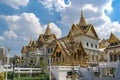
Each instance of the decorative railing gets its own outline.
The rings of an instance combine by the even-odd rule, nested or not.
[[[73,70],[71,69],[78,70],[79,68],[79,66],[51,66],[51,69],[55,69],[64,70]]]
[[[112,67],[116,68],[118,66],[119,62],[101,62],[100,64],[99,62],[99,67],[103,68],[101,67],[105,68],[103,67],[108,67],[108,68]]]
[[[35,54],[41,55],[45,54],[45,51],[40,50],[42,51],[38,50],[36,51],[31,51],[30,54],[36,53]]]
[[[40,68],[15,68],[14,72],[17,73],[40,73],[42,69]],[[7,70],[8,72],[12,72],[14,70],[12,68]],[[4,72],[6,72],[6,69],[4,69]]]

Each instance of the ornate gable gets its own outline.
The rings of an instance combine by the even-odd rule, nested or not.
[[[87,57],[87,55],[83,48],[81,43],[76,42],[72,42],[67,39],[63,39],[65,40],[59,40],[57,43],[56,47],[54,51],[51,55],[52,60],[52,62],[53,60],[52,65],[58,65],[58,64],[66,66],[69,65],[74,66],[72,65],[77,65],[86,66],[87,59],[86,61]]]
[[[76,28],[77,27],[73,24],[68,34],[68,38],[71,34],[71,33],[75,33],[73,32],[77,31]]]
[[[62,49],[62,48],[58,41],[57,42],[54,52],[53,51],[52,56],[55,56],[55,52],[63,50]]]
[[[90,25],[89,29],[86,31],[86,34],[94,38],[99,39],[97,34],[93,26],[94,25]]]
[[[23,46],[21,52],[22,53],[28,53],[30,48],[30,46]]]
[[[26,48],[27,47],[23,46],[21,52],[22,53],[26,53]]]
[[[71,30],[73,33],[78,32],[78,29],[76,25],[74,23],[71,28]]]
[[[28,53],[30,49],[31,48],[34,41],[32,39],[30,40],[28,45],[22,47],[21,53]]]
[[[101,40],[100,40],[99,44],[99,48],[106,48],[109,44],[109,42],[107,40],[103,39]]]
[[[76,25],[75,27],[72,26],[71,30],[70,30],[69,35],[70,35],[70,33],[73,33],[73,36],[75,33],[77,33],[77,36],[80,36],[80,35],[85,35],[93,38],[92,38],[99,39],[98,36],[92,24],[87,24],[84,15],[83,15],[83,11],[81,10],[81,18],[80,18],[80,21],[79,24]],[[78,33],[77,32],[78,32]]]
[[[38,40],[38,42],[47,43],[49,43],[56,39],[57,39],[55,35],[55,33],[54,35],[50,29],[49,24],[48,25],[46,29],[44,34],[40,34]]]
[[[45,41],[43,37],[43,34],[40,34],[37,41],[40,42],[40,41],[44,42]]]
[[[112,32],[109,39],[110,44],[111,43],[119,42],[120,41]]]
[[[71,28],[67,37],[68,37],[69,40],[71,37],[72,35],[72,37],[77,36],[81,35],[79,34],[83,34],[83,33],[79,28],[77,25],[73,24]]]
[[[31,46],[33,42],[32,38],[29,42],[28,46]]]

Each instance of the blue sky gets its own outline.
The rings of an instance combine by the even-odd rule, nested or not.
[[[44,33],[44,29],[45,30],[48,23],[49,21],[50,23],[50,28],[51,28],[53,33],[55,33],[58,38],[62,37],[67,35],[69,31],[71,26],[73,23],[76,24],[78,23],[80,18],[81,0],[23,0],[0,0],[0,47],[6,47],[6,46],[11,48],[11,55],[18,54],[16,55],[20,54],[20,50],[22,49],[22,46],[27,45],[29,41],[31,38],[32,36],[32,39],[37,40],[39,34]],[[84,1],[84,0],[81,2],[83,3],[82,6],[84,11],[84,15],[86,19],[87,23],[89,23],[93,24],[99,37],[102,38],[107,38],[110,36],[110,32],[112,32],[118,36],[119,38],[120,32],[120,7],[120,1],[118,0],[98,0],[100,1],[94,0],[88,0]]]

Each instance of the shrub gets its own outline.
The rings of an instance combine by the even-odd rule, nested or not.
[[[40,73],[38,76],[32,77],[25,77],[17,78],[14,80],[49,80],[49,75],[44,73]]]

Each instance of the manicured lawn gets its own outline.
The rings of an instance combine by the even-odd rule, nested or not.
[[[50,80],[48,78],[44,77],[33,77],[29,78],[27,77],[23,77],[21,78],[17,78],[14,80]]]
[[[41,74],[38,76],[33,77],[29,77],[25,76],[27,77],[15,78],[15,80],[49,80],[49,75],[47,74]]]

